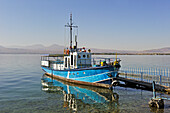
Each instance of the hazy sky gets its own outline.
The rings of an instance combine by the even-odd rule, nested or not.
[[[157,48],[166,47],[170,47],[170,0],[0,0],[0,45],[4,46],[17,45],[28,45],[37,44],[50,45],[54,44],[65,45],[66,35],[68,39],[68,30],[69,29],[65,30],[64,25],[69,22],[69,16],[72,11],[73,16],[73,20],[75,24],[79,26],[78,33],[78,45],[93,48],[117,49],[120,50],[122,49],[127,50],[141,50]]]

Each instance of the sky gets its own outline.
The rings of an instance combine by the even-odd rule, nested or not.
[[[68,46],[69,36],[69,29],[64,27],[69,21],[70,12],[73,16],[73,23],[78,26],[78,46],[80,47],[97,48],[121,50],[143,50],[159,48],[170,47],[170,0],[0,0],[0,46],[14,46],[12,45],[24,46],[36,44],[42,44],[48,46],[54,44]],[[77,30],[73,30],[73,34],[77,34]]]

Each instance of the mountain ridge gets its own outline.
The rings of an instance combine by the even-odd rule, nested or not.
[[[149,50],[145,50],[142,52],[153,53],[157,53],[155,52],[160,53],[170,53],[170,47],[162,47],[164,48],[153,49]]]
[[[26,54],[24,53],[30,54],[28,53],[33,54],[31,53],[36,54],[50,54],[63,53],[64,46],[56,44],[53,44],[49,46],[45,46],[41,44],[33,44],[35,45],[21,46],[11,46],[5,47],[0,45],[0,54],[8,53],[15,54],[19,53]],[[115,52],[120,53],[170,53],[170,47],[163,47],[165,48],[152,49],[139,51],[123,50],[107,49],[103,49],[91,48],[92,52],[95,53],[117,53]]]

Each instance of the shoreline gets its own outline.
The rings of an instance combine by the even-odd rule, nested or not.
[[[170,55],[170,53],[117,53],[117,55]],[[42,55],[45,54],[54,55],[58,55],[58,54],[53,53],[55,54],[47,53],[0,53],[1,54],[38,54]],[[116,55],[116,53],[92,53],[92,55]],[[59,53],[60,56],[62,54]]]
[[[170,53],[117,53],[117,55],[170,55]],[[116,55],[116,53],[92,53],[92,55]]]

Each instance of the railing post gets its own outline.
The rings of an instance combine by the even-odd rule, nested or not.
[[[162,75],[160,75],[160,85],[162,85]]]
[[[152,84],[153,88],[153,97],[156,98],[155,86],[155,82],[154,80]]]
[[[155,77],[156,83],[158,79],[157,80],[158,76],[157,78],[158,74],[158,70],[156,66],[156,76]]]
[[[86,62],[86,58],[85,61],[85,67],[87,67]]]
[[[162,69],[162,77],[163,75],[162,79],[162,83],[164,80],[163,78],[167,76],[165,76],[165,69]],[[163,83],[162,84],[166,86],[166,83]]]
[[[101,67],[101,61],[100,59],[100,64],[99,64]]]
[[[170,88],[170,80],[169,77],[170,79],[169,72],[169,67],[168,69],[168,85]]]
[[[94,57],[93,60],[93,65],[95,65],[94,61]]]
[[[143,72],[141,72],[141,81],[143,81]]]
[[[154,68],[154,80],[152,81],[155,81],[156,72],[156,68]]]
[[[167,80],[168,80],[166,73],[167,71],[165,67],[164,71],[164,75]],[[169,84],[165,83],[166,86],[169,86],[167,85]]]
[[[125,77],[127,80],[127,72],[125,72]]]

